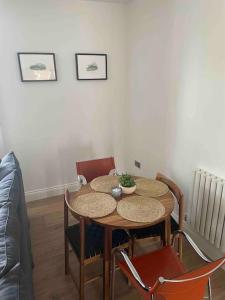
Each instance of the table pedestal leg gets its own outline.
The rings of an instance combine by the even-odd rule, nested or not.
[[[110,281],[111,265],[111,261],[112,243],[112,231],[110,227],[105,227],[104,247],[104,252],[103,271],[104,275],[103,280],[103,299],[105,300],[109,300],[110,298]]]

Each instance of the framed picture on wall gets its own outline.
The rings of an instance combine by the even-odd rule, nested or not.
[[[18,54],[17,52],[21,79],[22,82],[48,81],[57,81],[57,76],[55,58],[55,54],[53,53],[43,53],[23,52],[19,52]]]
[[[107,55],[105,54],[95,54],[81,53],[77,53],[76,55],[75,53],[76,66],[76,70],[77,80],[107,80]]]

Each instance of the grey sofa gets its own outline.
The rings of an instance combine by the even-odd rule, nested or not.
[[[21,169],[13,151],[2,158],[0,165],[0,300],[12,300],[16,299],[21,300],[30,300],[34,299],[33,295],[32,274],[32,261],[31,246],[29,232],[29,224],[27,214],[24,192]]]

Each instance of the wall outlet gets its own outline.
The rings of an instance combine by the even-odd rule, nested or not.
[[[134,163],[135,166],[140,169],[141,167],[141,163],[135,160]]]
[[[186,213],[184,216],[184,221],[187,222],[188,220],[188,215]]]

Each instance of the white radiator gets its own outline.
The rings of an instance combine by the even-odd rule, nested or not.
[[[225,180],[207,172],[199,168],[195,173],[193,192],[192,199],[191,208],[190,223],[194,230],[198,232],[202,236],[217,248],[224,252],[225,252]]]

